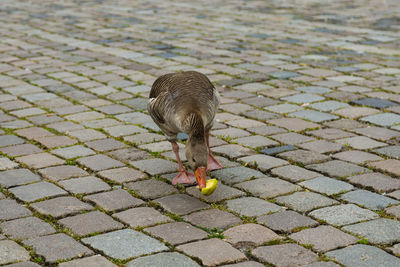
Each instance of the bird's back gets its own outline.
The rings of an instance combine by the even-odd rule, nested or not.
[[[185,94],[182,94],[182,96],[190,97],[191,96],[197,96],[205,94],[212,97],[213,93],[214,87],[207,77],[203,74],[195,71],[188,71],[184,72],[176,73],[171,73],[160,76],[153,84],[150,93],[149,98],[155,98],[161,93],[169,92],[167,94],[173,94],[179,91],[185,91]]]
[[[203,119],[205,125],[212,126],[212,122],[219,102],[215,88],[205,75],[194,71],[188,71],[186,72],[165,74],[157,79],[153,84],[150,95],[149,113],[164,132],[168,132],[177,131],[180,120],[189,114],[194,112],[199,114]]]

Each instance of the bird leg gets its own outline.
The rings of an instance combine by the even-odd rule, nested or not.
[[[180,184],[190,184],[188,185],[194,184],[197,182],[196,177],[194,174],[187,171],[185,169],[180,159],[179,152],[179,147],[177,143],[171,141],[172,148],[178,162],[179,168],[179,173],[174,179],[173,177],[172,183],[173,185]]]
[[[217,161],[213,155],[212,155],[209,143],[209,132],[206,132],[206,137],[207,147],[209,152],[208,159],[207,170],[210,171],[214,170],[221,169],[223,168],[221,164]]]

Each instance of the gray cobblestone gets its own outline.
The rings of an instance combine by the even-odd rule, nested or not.
[[[256,179],[240,183],[234,186],[238,188],[247,191],[256,196],[263,198],[272,198],[281,195],[287,194],[291,192],[300,190],[300,187],[292,184],[286,181],[276,178],[259,178],[261,179]]]
[[[17,203],[15,200],[9,199],[4,199],[0,200],[0,220],[9,220],[28,216],[32,214],[30,210]]]
[[[139,208],[134,208],[114,214],[113,217],[118,219],[129,225],[134,228],[135,227],[146,227],[156,225],[154,224],[169,222],[171,221],[171,219],[152,208],[148,207],[137,207]]]
[[[89,249],[73,239],[73,238],[62,233],[57,234],[51,235],[33,238],[27,240],[23,243],[34,248],[37,254],[43,256],[46,260],[46,262],[53,263],[59,260],[64,260],[79,256],[91,255],[94,253]]]
[[[58,196],[67,195],[67,192],[53,184],[48,182],[40,182],[31,184],[27,185],[24,185],[12,188],[9,191],[14,194],[17,198],[23,201],[30,202],[41,199],[47,197],[51,197]]]
[[[109,185],[98,178],[91,176],[87,176],[89,177],[76,178],[60,181],[59,184],[65,189],[70,192],[74,194],[86,194],[95,193],[108,190],[111,189]]]
[[[297,192],[291,195],[279,197],[276,199],[278,203],[283,204],[297,211],[302,212],[306,212],[319,207],[329,206],[338,203],[337,201],[323,196],[312,192]]]
[[[400,175],[400,89],[398,79],[400,74],[397,17],[400,1],[368,1],[325,1],[323,5],[315,5],[315,1],[219,1],[204,0],[201,6],[175,1],[123,1],[107,0],[83,4],[77,1],[49,4],[39,0],[26,1],[16,0],[5,2],[0,25],[0,152],[0,224],[6,224],[0,238],[33,238],[39,251],[11,266],[51,265],[69,266],[98,265],[113,266],[122,260],[125,265],[205,266],[259,266],[264,263],[279,266],[339,266],[312,252],[326,253],[345,266],[397,266],[399,261],[379,248],[382,243],[388,251],[397,249],[396,227],[380,222],[388,216],[399,217],[400,188],[396,178]],[[179,166],[170,144],[147,112],[148,96],[154,81],[163,74],[194,70],[206,74],[220,95],[220,104],[211,133],[210,146],[223,168],[207,174],[220,183],[213,195],[204,197],[196,187],[170,186]],[[244,255],[220,239],[198,240],[221,236],[220,230],[250,229],[254,221],[281,233],[289,234],[304,245],[256,243],[259,247]],[[150,210],[167,217],[168,223],[155,225],[137,219],[153,217],[150,212],[143,212],[128,221],[144,234],[112,227],[97,227],[105,218],[118,221],[110,216],[134,210]],[[355,240],[339,243],[340,231],[333,227],[352,227],[358,237],[376,234],[369,242],[372,246],[354,245],[341,249]],[[238,230],[232,243],[236,248],[243,249],[254,245]],[[74,245],[77,241],[95,250],[98,255],[84,258]],[[179,133],[181,159],[188,169],[184,148],[189,134]],[[44,218],[65,234],[41,232]],[[186,216],[196,216],[195,225],[185,232],[187,224],[179,221]],[[173,246],[168,247],[147,235],[154,235],[142,227],[156,228],[155,237]],[[205,227],[220,227],[207,233],[196,228],[203,223]],[[391,242],[385,230],[393,231]],[[113,231],[99,236],[97,231]],[[325,221],[322,226],[312,219]],[[178,237],[180,229],[187,234]],[[19,230],[12,233],[10,225]],[[29,230],[36,225],[37,232]]]
[[[268,215],[265,215],[257,217],[257,221],[276,231],[289,232],[297,228],[315,226],[319,223],[315,221],[308,217],[295,212],[290,210],[287,211],[283,211]]]
[[[127,266],[141,266],[145,267],[160,266],[174,266],[191,267],[195,267],[199,266],[197,263],[188,257],[176,252],[168,253],[170,252],[166,253],[161,253],[153,255],[142,257],[139,258],[134,260],[127,263]]]
[[[89,245],[94,248],[103,252],[107,255],[114,258],[123,260],[151,253],[159,252],[164,251],[168,249],[165,245],[155,239],[151,238],[147,236],[142,233],[129,229],[126,229],[86,238],[82,239],[82,242]]]
[[[273,264],[277,266],[298,266],[307,264],[312,263],[317,261],[317,254],[314,253],[298,245],[294,244],[285,244],[281,245],[267,246],[262,246],[252,251],[252,255],[263,262]],[[286,257],[282,257],[282,255],[289,255]]]
[[[381,219],[374,220],[367,222],[363,222],[343,227],[344,230],[367,238],[370,243],[377,244],[390,244],[399,241],[400,237],[400,225],[398,221],[394,220],[381,218]]]
[[[0,264],[5,264],[12,263],[18,261],[25,261],[30,259],[30,256],[28,251],[24,249],[24,248],[13,241],[11,240],[3,240],[1,241],[0,242],[0,256],[1,254],[0,260]]]
[[[72,197],[61,197],[39,202],[34,203],[30,205],[38,212],[45,215],[50,215],[54,217],[60,217],[76,213],[87,210],[92,210],[93,208],[92,206],[77,199]]]
[[[57,231],[49,224],[35,217],[26,217],[28,218],[23,218],[5,222],[1,223],[0,225],[4,234],[5,234],[11,238],[16,239],[26,239],[44,235],[52,234]]]
[[[58,221],[62,225],[70,229],[75,234],[81,236],[87,235],[93,233],[99,233],[113,230],[122,228],[124,225],[116,221],[107,215],[101,212],[97,211],[87,213],[73,216],[62,219]]]
[[[14,186],[21,185],[33,182],[40,181],[40,177],[27,169],[16,169],[14,170],[9,170],[2,172],[0,172],[0,185],[5,188],[8,188]]]
[[[327,256],[336,260],[340,263],[346,266],[360,266],[360,264],[367,266],[377,266],[381,267],[388,266],[394,266],[399,264],[400,260],[397,258],[376,247],[357,244],[359,245],[352,246],[345,248],[328,252]]]
[[[241,215],[246,216],[258,216],[266,214],[273,212],[280,211],[282,208],[279,206],[270,202],[253,197],[245,197],[243,198],[235,199],[227,201],[227,208]]]
[[[323,220],[330,224],[338,226],[355,223],[358,222],[378,218],[379,216],[375,213],[367,209],[363,209],[353,204],[343,204],[334,206],[330,207],[327,207],[312,211],[310,215],[320,220]]]
[[[396,204],[400,203],[396,200],[387,197],[374,193],[364,190],[355,190],[357,191],[352,191],[342,195],[341,199],[364,206],[370,209],[379,210],[384,208],[392,204]]]

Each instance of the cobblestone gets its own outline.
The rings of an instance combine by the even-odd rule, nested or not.
[[[140,171],[136,170],[132,168],[124,167],[120,168],[116,168],[108,170],[106,170],[98,172],[98,176],[99,175],[104,178],[121,184],[126,182],[130,182],[143,179],[148,177],[146,174]]]
[[[12,263],[18,261],[25,261],[30,259],[30,256],[28,251],[24,249],[24,248],[13,241],[11,240],[3,240],[1,241],[0,242],[0,256],[1,254],[0,260],[0,264],[7,264]]]
[[[316,128],[320,125],[314,123],[308,122],[301,119],[295,118],[283,118],[281,119],[277,119],[268,121],[268,122],[283,128],[293,131],[302,131],[306,129],[309,129]]]
[[[319,153],[314,151],[311,151],[299,149],[297,150],[280,153],[281,154],[277,155],[287,160],[292,160],[290,161],[298,162],[305,165],[322,162],[326,161],[330,159],[330,157]]]
[[[318,225],[318,222],[306,216],[305,216],[293,211],[289,210],[287,211],[283,211],[268,215],[265,215],[257,217],[257,222],[264,224],[273,230],[283,232],[293,232],[291,231],[297,228],[309,227]]]
[[[329,206],[338,203],[337,201],[315,193],[311,192],[297,192],[287,196],[283,196],[276,198],[276,201],[281,204],[285,205],[297,211],[302,212],[306,212],[320,207]]]
[[[42,169],[41,170],[40,168],[39,173],[46,178],[53,181],[57,181],[64,180],[69,178],[86,176],[90,175],[87,172],[76,166],[66,165],[61,165],[59,166],[50,167]]]
[[[154,236],[161,238],[172,245],[176,245],[193,241],[204,239],[207,237],[207,233],[204,231],[184,222],[176,222],[172,223],[168,223],[147,228],[144,230]]]
[[[386,146],[387,144],[385,143],[376,141],[367,137],[361,136],[356,136],[358,137],[353,137],[336,140],[336,142],[340,143],[344,145],[348,145],[355,149],[363,150],[364,149],[371,149],[379,147]]]
[[[161,181],[159,181],[155,179],[151,179],[149,180],[140,181],[136,182],[127,184],[128,188],[134,191],[140,196],[147,199],[153,199],[158,198],[175,193],[178,191],[172,186]]]
[[[59,220],[60,224],[70,229],[75,234],[80,236],[84,236],[93,233],[99,233],[119,229],[124,225],[116,221],[107,215],[101,212],[97,211],[87,213],[73,216],[69,217]]]
[[[322,225],[315,228],[310,229],[306,229],[296,233],[290,235],[290,237],[300,243],[305,244],[311,244],[316,251],[323,252],[356,243],[358,239],[355,237],[345,233],[331,226]]]
[[[118,266],[109,261],[104,257],[100,255],[96,255],[88,257],[81,259],[76,259],[68,262],[64,262],[59,264],[60,267],[67,267],[86,266],[96,266],[109,267],[113,267]]]
[[[358,174],[371,172],[370,170],[353,164],[337,160],[333,160],[326,163],[308,165],[307,168],[320,172],[325,173],[329,176],[338,177],[344,177],[353,175]]]
[[[295,145],[306,142],[312,141],[316,140],[314,138],[296,133],[290,132],[291,133],[287,133],[279,134],[271,136],[274,139],[284,144]]]
[[[339,119],[341,120],[336,120],[328,122],[326,122],[323,124],[329,127],[345,130],[351,130],[363,127],[365,127],[366,126],[356,120],[348,119]]]
[[[95,193],[108,190],[111,189],[109,185],[98,178],[91,176],[87,176],[89,177],[76,178],[60,181],[59,184],[66,190],[74,194],[88,194]]]
[[[336,260],[340,263],[346,266],[360,266],[361,264],[365,266],[394,266],[399,264],[400,260],[397,258],[376,247],[365,245],[358,244],[356,245],[332,251],[327,253],[327,256]]]
[[[383,155],[396,159],[400,159],[400,146],[395,145],[393,146],[389,146],[381,148],[375,149],[374,151],[382,155]]]
[[[0,225],[4,234],[11,238],[16,239],[26,239],[44,235],[52,234],[57,231],[49,224],[35,217],[27,217],[1,223]]]
[[[302,168],[295,165],[290,165],[286,166],[275,168],[271,170],[271,173],[280,177],[286,180],[288,180],[292,182],[296,182],[304,180],[307,180],[321,176],[319,173],[307,170],[307,169]]]
[[[40,177],[27,169],[16,169],[14,170],[9,170],[2,172],[0,172],[0,185],[5,188],[13,187],[14,186],[27,184],[33,182],[40,181]]]
[[[377,162],[371,162],[369,165],[380,170],[391,173],[395,175],[399,175],[400,173],[400,160],[388,159],[386,160],[385,160]]]
[[[275,158],[270,156],[257,154],[257,155],[243,157],[238,159],[239,160],[251,165],[256,165],[258,169],[265,172],[266,171],[272,168],[281,166],[289,164],[287,161]]]
[[[21,163],[25,164],[29,167],[37,169],[47,167],[64,164],[64,160],[63,160],[48,153],[40,153],[36,154],[19,157],[16,160]]]
[[[399,242],[400,237],[400,233],[399,229],[400,225],[398,221],[394,220],[381,218],[382,219],[371,220],[373,221],[363,222],[343,227],[343,230],[362,236],[368,239],[369,242],[373,244],[390,244],[395,242]]]
[[[339,118],[338,116],[327,113],[311,110],[303,110],[295,112],[289,114],[289,116],[302,118],[303,119],[309,120],[313,122],[317,122],[318,123],[326,121],[334,120]]]
[[[142,205],[145,202],[140,199],[132,197],[127,191],[120,189],[115,190],[91,195],[84,197],[84,200],[88,200],[93,202],[102,208],[107,211],[115,211],[138,206]]]
[[[338,226],[355,223],[357,222],[374,219],[379,217],[377,214],[369,210],[361,208],[353,204],[342,204],[334,206],[330,207],[327,207],[312,211],[310,214],[311,216],[320,220],[323,220],[330,224]]]
[[[291,192],[300,190],[300,187],[292,184],[286,181],[276,178],[259,178],[261,179],[256,179],[249,181],[243,182],[235,185],[236,188],[242,189],[256,196],[263,198],[272,198],[281,195],[287,194]]]
[[[98,155],[100,154],[92,156],[80,158],[76,161],[94,171],[99,171],[113,168],[117,167],[121,167],[125,165],[123,163],[113,159],[105,155]]]
[[[360,186],[372,188],[376,191],[381,192],[392,191],[400,188],[400,182],[398,179],[392,178],[389,176],[379,173],[368,173],[370,174],[366,174],[349,177],[349,181],[353,184],[362,185]]]
[[[24,140],[14,135],[2,135],[4,136],[0,136],[0,146],[2,147],[11,145],[15,145],[24,143]]]
[[[19,204],[14,200],[10,199],[3,199],[1,200],[0,201],[0,220],[9,220],[28,216],[32,214],[30,210],[24,207]]]
[[[0,158],[0,170],[4,170],[16,168],[18,165],[18,164],[14,162],[7,158]]]
[[[217,209],[211,209],[207,210],[192,213],[192,214],[184,216],[184,220],[185,220],[199,227],[212,229],[215,228],[221,230],[225,229],[234,225],[241,223],[240,219],[234,215],[228,212]]]
[[[129,262],[127,264],[128,267],[137,266],[149,267],[156,266],[176,266],[191,267],[195,267],[199,266],[195,261],[186,256],[176,252],[167,252],[163,253],[160,253],[153,255],[142,257],[139,258]]]
[[[94,248],[103,252],[108,256],[118,259],[122,260],[131,258],[152,253],[164,251],[169,249],[165,245],[155,239],[151,238],[140,232],[135,231],[130,229],[125,229],[108,233],[86,238],[82,239],[82,242],[89,245]]]
[[[244,196],[245,194],[244,192],[228,186],[226,186],[223,184],[219,184],[217,188],[212,195],[208,196],[206,196],[202,195],[200,191],[195,187],[191,187],[187,189],[187,193],[197,198],[199,198],[205,201],[206,202],[211,203],[220,202],[224,200]]]
[[[130,163],[134,166],[142,171],[149,173],[150,175],[154,175],[171,172],[177,171],[178,167],[177,165],[169,161],[168,161],[161,159],[151,159],[147,160],[143,160],[132,162]]]
[[[16,238],[22,241],[35,240],[34,247],[21,247],[21,254],[3,264],[24,261],[10,266],[38,266],[45,265],[76,266],[96,265],[113,266],[121,261],[128,266],[196,266],[201,265],[258,266],[265,264],[280,266],[339,266],[332,262],[320,261],[330,256],[345,266],[398,266],[398,259],[380,249],[381,244],[389,251],[396,248],[398,228],[381,220],[399,216],[400,186],[396,178],[400,175],[400,122],[399,51],[397,29],[399,1],[352,1],[351,6],[345,1],[325,1],[323,5],[315,5],[314,1],[215,1],[204,0],[200,5],[175,1],[127,1],[116,4],[114,0],[91,2],[65,1],[55,4],[39,1],[4,1],[0,26],[0,202],[1,243]],[[223,167],[208,174],[220,182],[213,195],[205,196],[194,186],[174,186],[170,184],[178,169],[170,144],[147,112],[148,94],[155,79],[163,74],[194,69],[207,75],[220,93],[220,104],[211,133],[210,146]],[[304,246],[258,240],[252,243],[244,233],[253,227],[263,229],[262,225],[299,240]],[[358,237],[376,234],[369,242],[372,246],[354,245],[339,249],[355,241],[337,242],[345,228],[351,228]],[[248,254],[251,260],[221,239],[202,239],[231,234],[236,232],[231,242],[240,249],[261,245]],[[182,161],[188,168],[183,147],[189,136],[180,132],[178,136]],[[114,216],[140,211],[126,219],[126,225]],[[207,233],[197,227],[216,228]],[[126,229],[129,223],[141,232]],[[151,236],[173,245],[167,247]],[[193,226],[181,221],[190,218]],[[161,217],[166,220],[145,221]],[[315,220],[325,221],[320,227]],[[19,250],[8,243],[15,253]]]
[[[241,166],[238,167],[228,168],[226,168],[218,170],[212,172],[212,175],[219,179],[225,183],[230,185],[233,184],[245,181],[253,177],[256,178],[262,178],[267,176],[256,170],[249,168]]]
[[[330,152],[330,153],[334,152],[339,151],[342,149],[342,145],[323,140],[316,140],[318,141],[307,142],[309,143],[304,143],[299,145],[301,148],[306,149],[319,153],[325,153]]]
[[[85,147],[81,145],[76,145],[78,146],[73,146],[52,150],[52,153],[63,158],[68,159],[79,157],[90,156],[95,154],[95,153],[92,149],[88,148]]]
[[[73,239],[73,238],[62,233],[52,235],[38,237],[24,241],[24,245],[25,244],[34,248],[37,254],[43,256],[48,263],[54,263],[60,260],[65,260],[79,256],[93,255],[93,252],[89,249]]]
[[[262,246],[257,248],[251,252],[253,256],[265,263],[273,264],[276,266],[299,266],[309,264],[317,261],[317,254],[314,253],[296,244],[284,244],[282,245],[266,246]],[[288,255],[284,257],[281,255]]]
[[[169,211],[170,212],[175,213],[179,215],[183,215],[195,211],[209,207],[208,206],[208,205],[195,198],[182,194],[176,194],[168,196],[167,196],[154,200],[158,203],[165,209]]]
[[[391,130],[386,128],[381,127],[369,126],[369,127],[357,129],[354,131],[356,132],[359,134],[360,134],[382,141],[387,141],[395,137],[396,137],[400,136],[400,133],[396,131]]]
[[[286,101],[295,103],[299,104],[310,103],[320,101],[325,99],[326,98],[317,95],[309,94],[297,94],[297,95],[285,97],[282,98],[282,100],[286,100]]]
[[[199,258],[205,266],[213,266],[218,265],[224,263],[229,263],[243,260],[247,259],[243,253],[221,240],[216,238],[212,238],[214,239],[205,240],[178,246],[176,250],[182,251],[186,254]]]
[[[114,214],[113,217],[118,219],[129,225],[134,228],[137,227],[143,227],[152,226],[156,224],[163,223],[172,221],[171,219],[152,208],[148,207],[136,207],[138,208],[133,208]]]
[[[357,164],[362,164],[371,161],[377,161],[382,160],[382,158],[374,154],[362,151],[354,150],[349,150],[351,151],[346,151],[337,153],[332,156],[340,160],[346,161]]]
[[[396,114],[392,113],[380,113],[382,114],[369,115],[371,116],[364,117],[359,120],[363,121],[368,122],[381,126],[392,126],[392,125],[400,123],[400,116]]]
[[[93,208],[92,206],[77,199],[72,197],[61,197],[39,202],[33,203],[31,206],[38,212],[45,215],[50,215],[54,217],[61,217],[81,212],[81,211],[92,210]]]
[[[314,191],[328,195],[333,195],[346,192],[351,190],[354,188],[352,185],[342,181],[338,181],[338,180],[327,177],[318,177],[311,180],[305,181],[299,184],[300,185]]]
[[[332,128],[325,128],[325,129],[310,131],[308,133],[315,136],[329,140],[333,140],[341,138],[355,136],[354,134],[338,129]]]
[[[364,190],[355,190],[357,191],[352,191],[342,195],[340,198],[349,202],[358,204],[374,210],[379,210],[384,208],[392,204],[399,204],[400,202],[396,200],[368,191]]]
[[[77,143],[77,140],[71,138],[66,136],[51,136],[47,137],[37,138],[36,140],[44,146],[48,148],[62,147],[69,146],[73,145]]]
[[[279,206],[270,202],[253,197],[245,197],[243,198],[235,199],[227,201],[227,208],[241,215],[246,216],[250,216],[250,217],[263,215],[266,214],[273,212],[280,211],[282,208]]]
[[[30,184],[28,185],[24,185],[12,188],[9,191],[15,195],[15,197],[23,201],[30,202],[44,198],[49,197],[53,197],[58,196],[67,195],[67,192],[59,187],[51,183],[47,182],[39,182],[37,183]]]
[[[21,144],[19,145],[15,145],[7,147],[1,148],[0,149],[1,152],[9,156],[14,157],[21,156],[38,153],[42,152],[44,150],[42,150],[36,146],[31,144]]]

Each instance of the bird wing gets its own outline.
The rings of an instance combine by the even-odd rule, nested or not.
[[[167,92],[169,91],[172,84],[171,82],[171,78],[176,74],[174,73],[171,73],[163,75],[156,79],[152,86],[149,96],[149,98],[154,98],[158,97],[159,94],[163,92]]]
[[[153,84],[149,97],[148,109],[149,113],[153,119],[166,135],[173,135],[185,130],[183,123],[183,119],[189,114],[193,112],[197,113],[199,112],[207,129],[211,128],[218,103],[218,97],[215,88],[206,76],[200,73],[193,71],[165,74],[158,78]]]
[[[165,123],[165,120],[160,111],[158,108],[157,102],[157,98],[150,98],[148,104],[147,108],[150,115],[157,124],[161,124]]]

